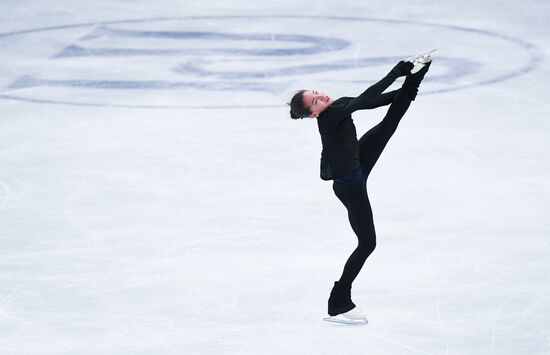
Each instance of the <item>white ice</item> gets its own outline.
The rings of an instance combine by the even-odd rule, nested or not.
[[[0,339],[0,354],[224,354],[313,354],[317,355],[402,354],[550,354],[550,152],[549,96],[550,8],[549,1],[323,1],[130,1],[0,1]],[[319,179],[320,140],[316,120],[290,120],[286,103],[297,89],[319,89],[334,97],[355,96],[386,74],[398,60],[436,47],[434,61],[418,94],[370,176],[368,187],[377,233],[377,247],[352,286],[353,301],[368,315],[368,325],[351,327],[324,322],[329,292],[357,241],[330,183]],[[387,108],[354,113],[358,136],[380,121]],[[313,46],[317,53],[299,52]]]

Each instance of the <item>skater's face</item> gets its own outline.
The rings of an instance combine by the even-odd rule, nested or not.
[[[306,91],[303,95],[304,105],[310,109],[311,113],[311,118],[317,118],[319,115],[321,113],[333,103],[333,99],[328,96],[324,93],[316,90],[312,90],[310,91]]]

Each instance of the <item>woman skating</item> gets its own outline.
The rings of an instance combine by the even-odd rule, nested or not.
[[[346,262],[340,279],[334,283],[328,302],[328,313],[330,317],[324,320],[351,323],[367,323],[365,315],[357,308],[351,299],[351,286],[369,255],[374,251],[376,244],[376,236],[372,212],[366,189],[366,182],[373,167],[412,101],[416,98],[419,86],[431,63],[431,58],[428,54],[415,57],[408,61],[400,61],[385,77],[356,97],[344,97],[334,100],[322,92],[311,90],[300,90],[293,97],[290,103],[290,114],[293,119],[308,117],[316,118],[323,146],[321,156],[320,177],[324,180],[333,180],[333,191],[347,209],[349,222],[358,239],[358,245]],[[358,142],[354,123],[350,115],[357,110],[372,109],[386,105],[390,105],[383,120],[363,135]],[[383,93],[397,78],[403,76],[407,76],[400,89]]]

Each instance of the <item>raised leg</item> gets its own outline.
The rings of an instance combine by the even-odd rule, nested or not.
[[[385,147],[387,143],[396,130],[399,123],[413,100],[415,100],[419,86],[430,66],[432,62],[428,62],[419,72],[407,76],[401,88],[394,95],[393,100],[383,120],[364,134],[359,141],[359,151],[360,161],[364,175],[368,177],[372,169]]]
[[[392,135],[396,130],[399,123],[410,105],[411,101],[410,93],[401,88],[395,97],[389,108],[387,113],[382,121],[365,133],[359,140],[359,151],[360,161],[364,176],[368,177],[371,171]]]

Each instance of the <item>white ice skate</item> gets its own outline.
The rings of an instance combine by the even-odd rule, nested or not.
[[[430,53],[434,52],[437,49],[434,49],[427,52],[414,56],[410,57],[404,60],[407,61],[412,62],[414,65],[413,69],[411,70],[411,74],[414,74],[421,70],[425,65],[431,61],[431,57]]]
[[[356,307],[348,312],[343,313],[333,316],[323,318],[323,320],[331,322],[350,324],[364,324],[368,323],[366,316],[363,311],[362,311]]]

